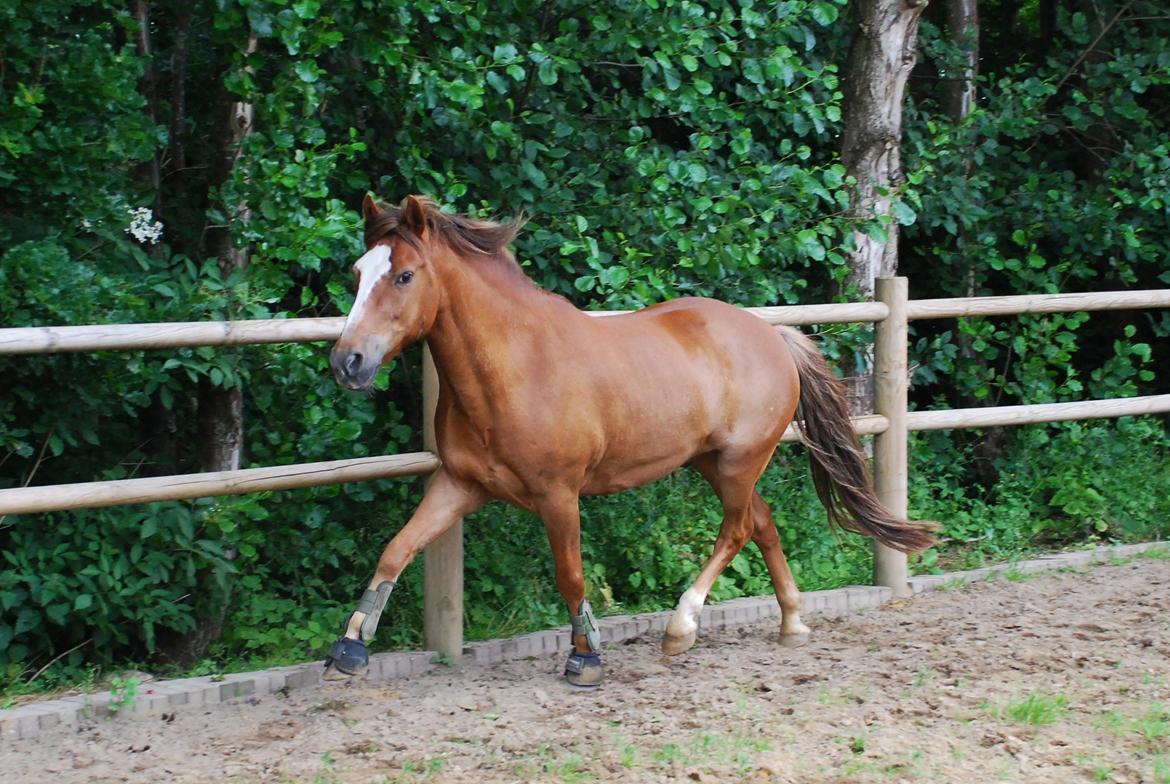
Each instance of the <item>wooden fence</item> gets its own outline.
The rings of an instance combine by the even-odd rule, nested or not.
[[[920,300],[910,301],[905,277],[878,280],[875,302],[751,308],[746,309],[773,324],[801,325],[856,322],[875,323],[874,365],[875,375],[874,415],[853,420],[858,434],[875,434],[874,469],[878,495],[892,513],[906,515],[908,432],[916,430],[971,428],[1170,412],[1170,394],[1109,400],[940,411],[908,411],[908,321],[918,319],[1170,307],[1170,290]],[[437,396],[437,378],[429,353],[424,353],[424,452],[221,472],[0,490],[0,516],[298,488],[400,476],[428,475],[439,467],[434,445],[433,414]],[[339,336],[344,318],[20,328],[0,329],[0,355],[331,341]],[[425,554],[425,635],[427,648],[452,656],[462,653],[463,591],[462,526],[460,522],[428,547]],[[907,560],[901,554],[878,545],[875,549],[875,583],[907,593]],[[799,440],[796,431],[790,427],[783,440]]]

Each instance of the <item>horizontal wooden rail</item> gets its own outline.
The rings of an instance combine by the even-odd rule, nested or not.
[[[40,354],[112,350],[140,350],[182,347],[243,345],[336,340],[346,320],[342,317],[331,317],[214,322],[186,322],[14,328],[0,329],[0,354]]]
[[[0,355],[122,350],[140,350],[182,347],[244,345],[335,340],[344,325],[343,317],[212,322],[189,322],[9,328],[0,329]],[[908,319],[919,319],[1162,307],[1170,307],[1170,290],[1145,290],[1141,291],[910,300],[907,310]],[[802,325],[856,322],[880,322],[888,316],[888,307],[882,302],[847,303],[785,306],[751,307],[744,309],[773,324]],[[589,315],[600,317],[616,315],[630,311],[588,311]]]
[[[973,316],[1002,316],[1023,314],[1170,307],[1170,290],[1139,290],[1135,291],[979,297],[913,300],[908,302],[907,315],[909,320]]]
[[[827,304],[792,306],[748,307],[746,310],[774,325],[781,324],[796,326],[819,324],[861,322],[876,322],[884,320],[889,315],[889,307],[884,303],[876,302]]]
[[[868,415],[852,418],[852,424],[857,435],[875,435],[885,432],[888,427],[888,421],[886,417],[881,415]],[[803,442],[798,425],[794,424],[789,425],[781,437],[781,442]]]
[[[112,350],[140,350],[182,347],[243,345],[336,340],[344,323],[343,317],[212,322],[189,322],[9,328],[0,329],[0,354],[40,354]],[[908,319],[919,319],[1161,307],[1170,307],[1170,290],[1138,291],[910,300],[907,310]],[[888,316],[888,307],[882,302],[848,303],[744,308],[772,324],[803,325],[856,322],[880,322]],[[601,317],[615,315],[629,311],[590,311],[588,315]]]
[[[301,488],[394,477],[430,474],[439,467],[440,461],[430,451],[332,461],[194,474],[6,489],[0,491],[0,514],[23,514],[193,498]]]
[[[1170,412],[1170,394],[1162,395],[1059,403],[908,412],[908,429],[914,431],[992,427],[1100,418],[1110,418]]]
[[[0,329],[0,355],[17,355],[114,350],[149,350],[181,347],[246,345],[337,340],[344,325],[345,317],[331,317],[214,322],[187,322],[10,328]],[[833,323],[881,321],[889,312],[883,303],[854,303],[744,308],[772,324],[804,325]],[[631,311],[587,311],[588,315],[599,317],[618,315]]]

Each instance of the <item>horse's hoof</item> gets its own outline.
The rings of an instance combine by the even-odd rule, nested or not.
[[[600,659],[600,655],[596,652],[584,653],[573,651],[568,658],[564,674],[565,680],[572,688],[582,690],[595,690],[603,680],[603,670]]]
[[[323,680],[335,681],[348,679],[366,674],[369,668],[369,656],[365,645],[359,640],[342,636],[333,645],[329,655],[325,661],[325,671],[322,676]]]
[[[675,635],[667,632],[662,639],[662,650],[665,655],[672,656],[683,653],[691,648],[694,644],[696,640],[696,632],[692,631],[683,635]]]
[[[809,631],[794,633],[780,633],[779,640],[781,646],[793,648],[804,646],[809,642],[811,636]]]
[[[357,676],[340,671],[332,661],[327,661],[322,676],[322,680],[326,682],[337,682],[348,681]]]

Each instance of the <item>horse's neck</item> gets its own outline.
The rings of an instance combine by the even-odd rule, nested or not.
[[[518,271],[507,269],[503,262],[492,260],[463,260],[453,256],[444,261],[443,279],[444,299],[427,339],[444,382],[469,413],[485,414],[495,401],[503,401],[513,381],[513,375],[537,342],[547,335],[547,323],[550,318],[572,318],[576,311],[564,300],[541,290]]]

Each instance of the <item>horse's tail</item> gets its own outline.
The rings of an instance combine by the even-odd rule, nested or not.
[[[817,494],[827,511],[830,522],[846,530],[869,536],[894,549],[909,553],[930,547],[936,540],[932,533],[937,527],[934,523],[910,521],[894,517],[882,506],[875,493],[864,453],[851,424],[845,390],[814,343],[798,330],[781,326],[780,330],[796,363],[800,386],[800,430],[809,452],[812,477]]]

